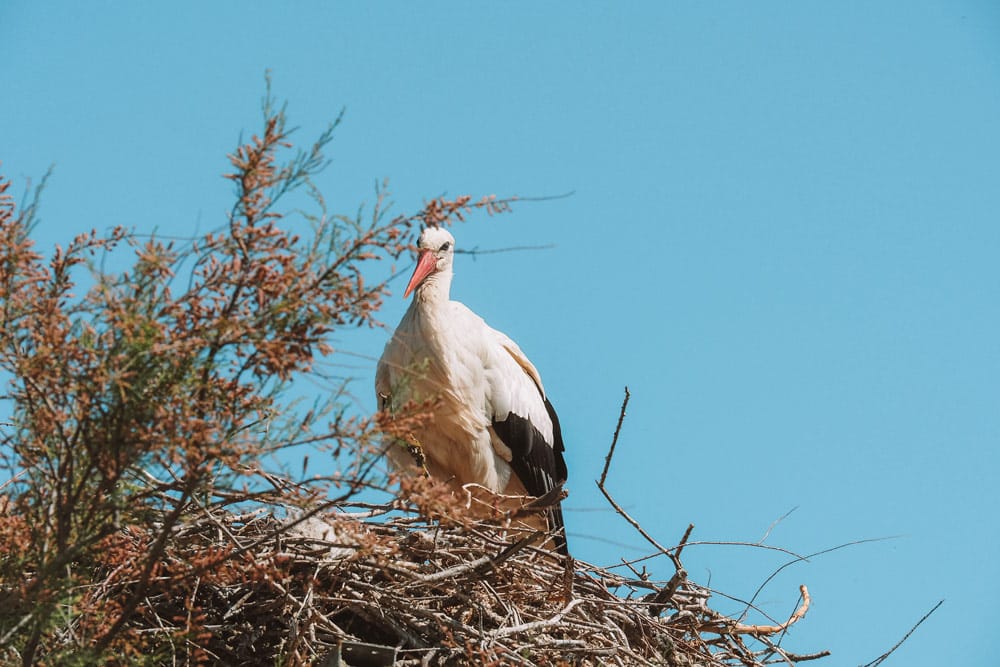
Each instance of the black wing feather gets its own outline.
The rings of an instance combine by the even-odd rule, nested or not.
[[[512,412],[502,421],[496,420],[492,422],[493,429],[512,453],[511,467],[530,495],[539,497],[566,483],[568,473],[563,454],[565,450],[558,418],[550,402],[545,398],[545,407],[552,421],[553,443],[548,443],[534,425],[527,419]],[[548,511],[551,526],[555,530],[556,548],[561,554],[568,555],[563,516],[560,503],[556,503]]]

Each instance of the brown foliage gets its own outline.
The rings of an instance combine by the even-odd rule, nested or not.
[[[326,164],[322,151],[336,123],[307,150],[292,154],[285,116],[267,100],[263,130],[229,155],[237,199],[226,226],[193,240],[145,238],[123,228],[82,234],[47,258],[30,240],[35,201],[18,210],[8,192],[10,184],[0,180],[0,365],[11,384],[3,396],[13,416],[0,437],[3,464],[11,478],[0,494],[0,594],[19,602],[0,608],[0,650],[14,650],[26,665],[87,645],[92,654],[144,652],[142,640],[124,631],[168,561],[176,530],[201,508],[252,501],[291,507],[338,493],[347,496],[366,484],[373,459],[374,420],[348,416],[335,388],[303,416],[286,389],[295,374],[313,373],[317,355],[331,355],[330,335],[342,327],[373,326],[388,284],[365,281],[364,266],[382,259],[396,260],[411,247],[413,228],[425,215],[387,219],[382,191],[368,220],[328,214],[310,179]],[[263,470],[261,463],[270,453],[303,444],[351,454],[347,470],[297,484],[284,473]],[[131,581],[129,596],[112,603],[79,593],[97,569]],[[293,233],[277,203],[297,190],[313,193],[315,213],[302,214],[310,231]],[[225,550],[175,562],[169,576],[195,578],[227,561]],[[133,266],[120,274],[100,269],[107,254],[131,250]],[[455,206],[440,199],[428,207],[440,223],[469,209],[466,198]],[[57,636],[60,614],[73,619],[73,642]],[[477,206],[493,211],[498,206],[487,199]]]

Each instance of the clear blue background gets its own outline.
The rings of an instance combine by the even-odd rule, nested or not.
[[[221,224],[231,202],[226,159],[241,130],[256,131],[266,68],[305,142],[346,106],[346,119],[331,147],[334,163],[319,180],[332,210],[350,213],[388,176],[401,214],[440,194],[545,195],[576,191],[570,199],[518,205],[514,214],[478,220],[454,230],[465,248],[556,244],[549,250],[459,258],[453,294],[519,342],[539,368],[564,424],[571,475],[567,514],[572,545],[579,558],[607,565],[650,549],[609,511],[595,488],[626,383],[633,397],[608,486],[663,543],[674,544],[691,521],[695,540],[758,541],[778,517],[798,508],[771,531],[767,541],[805,554],[857,539],[898,536],[841,550],[783,570],[759,599],[766,610],[783,619],[794,607],[799,582],[810,586],[814,606],[784,642],[795,651],[834,650],[824,664],[853,666],[878,657],[940,598],[946,602],[896,654],[890,665],[995,665],[996,600],[1000,592],[997,470],[1000,435],[1000,4],[986,1],[638,3],[349,3],[313,2],[0,3],[0,168],[21,189],[55,163],[37,237],[48,245],[85,229],[122,225],[188,234]],[[740,547],[691,546],[684,557],[694,579],[745,599],[785,557]],[[350,351],[362,410],[374,409],[369,382],[388,330],[336,340]],[[401,282],[383,317],[393,327],[404,309]],[[715,598],[724,611],[740,605]]]

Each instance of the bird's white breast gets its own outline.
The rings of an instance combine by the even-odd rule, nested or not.
[[[511,475],[509,464],[511,452],[490,430],[492,420],[503,421],[511,413],[527,418],[550,444],[553,440],[553,426],[546,409],[537,372],[520,350],[509,338],[491,328],[482,319],[461,303],[447,301],[432,308],[411,305],[386,348],[379,366],[377,382],[379,392],[392,396],[392,405],[397,408],[408,400],[440,399],[433,420],[416,435],[429,459],[443,477],[452,477],[461,484],[474,482],[503,492]]]

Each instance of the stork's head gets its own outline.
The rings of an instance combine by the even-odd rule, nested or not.
[[[431,275],[451,270],[454,256],[454,238],[446,229],[438,227],[427,227],[421,234],[417,243],[419,251],[417,265],[404,293],[404,298],[409,296],[411,292],[421,285]]]

